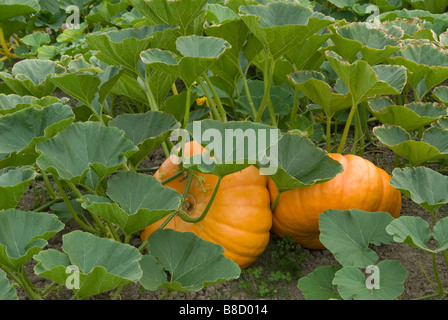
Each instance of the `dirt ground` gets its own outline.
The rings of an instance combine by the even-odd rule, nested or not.
[[[328,250],[316,250],[296,249],[294,253],[297,265],[295,270],[299,270],[300,274],[287,280],[272,281],[268,278],[272,270],[273,261],[271,254],[281,239],[272,234],[271,240],[266,250],[248,270],[244,271],[239,279],[207,287],[197,292],[189,293],[172,293],[167,299],[176,300],[250,300],[258,299],[305,300],[304,295],[297,287],[297,281],[299,277],[307,275],[319,266],[338,264]],[[434,290],[422,270],[432,276],[432,260],[430,255],[408,245],[392,244],[373,248],[377,253],[381,260],[388,259],[397,260],[403,264],[407,270],[407,279],[405,283],[405,289],[400,299],[408,300],[434,293]],[[143,291],[138,284],[130,284],[123,289],[119,298],[126,300],[157,300],[165,293],[161,290],[153,292]],[[37,200],[45,198],[45,187],[37,181],[32,184],[29,191],[24,195],[20,204],[20,209],[31,210]],[[379,151],[366,152],[365,157],[390,173],[393,168],[393,156],[386,148]],[[402,215],[417,216],[424,217],[432,226],[432,220],[428,213],[403,195]],[[49,248],[59,249],[61,245],[61,238],[63,234],[79,228],[73,221],[67,224],[65,229],[50,240]],[[47,299],[52,300],[65,300],[71,298],[72,292],[64,287],[59,288],[49,292]],[[148,159],[141,164],[149,168],[159,166],[163,161],[163,155],[159,149],[150,154]],[[35,263],[32,261],[26,266],[32,282],[38,287],[42,287],[49,283],[47,279],[33,275],[32,269]],[[445,263],[442,258],[438,262],[440,275],[446,287],[448,284],[448,271]],[[97,300],[110,300],[114,290],[89,298]],[[132,244],[137,246],[141,243],[138,235],[134,236]],[[440,218],[448,214],[446,206],[440,209]],[[18,289],[19,299],[28,299],[25,293]],[[257,277],[249,275],[250,271],[258,271]]]

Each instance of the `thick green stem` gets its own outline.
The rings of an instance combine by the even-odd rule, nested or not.
[[[374,140],[371,135],[370,132],[368,125],[370,119],[368,119],[368,103],[366,102],[364,102],[360,104],[360,109],[359,111],[360,115],[360,119],[363,130],[363,136],[370,142],[374,142]]]
[[[166,294],[164,294],[158,299],[160,300],[164,300],[171,294],[172,290],[167,289],[165,293]]]
[[[256,119],[257,115],[257,113],[250,91],[247,81],[247,80],[246,76],[242,71],[240,67],[240,72],[242,81],[243,83],[243,87],[245,91],[246,97],[250,107],[253,114],[253,119]]]
[[[223,106],[220,98],[215,88],[210,80],[206,74],[206,72],[205,71],[202,75],[203,78],[206,82],[211,91],[216,102],[218,107],[218,109],[221,115],[221,118],[223,122],[227,122],[227,114]]]
[[[439,294],[443,294],[443,285],[440,278],[437,265],[436,258],[436,253],[432,253],[433,270],[436,281],[437,281],[438,289]]]
[[[331,152],[331,117],[328,115],[326,115],[326,148],[327,152]]]
[[[408,102],[409,85],[409,84],[408,81],[404,87],[403,92],[403,104],[407,104]]]
[[[2,265],[1,269],[5,271],[5,273],[25,291],[32,300],[43,300],[42,296],[37,293],[36,290],[33,285],[29,285],[29,281],[28,283],[29,278],[26,276],[27,279],[25,279],[22,273],[16,273],[8,268]]]
[[[10,48],[9,50],[4,34],[3,27],[0,23],[0,44],[3,49],[5,56],[9,58],[14,58],[19,59],[21,58],[10,52]]]
[[[51,185],[48,177],[45,170],[42,169],[40,170],[42,178],[44,182],[47,192],[53,200],[59,197],[55,192],[52,187]]]
[[[274,200],[271,205],[271,211],[274,212],[274,210],[275,210],[279,200],[281,193],[282,192],[278,192]]]
[[[53,204],[58,203],[63,201],[63,198],[61,197],[54,199],[51,201],[33,210],[35,212],[40,212],[45,210],[53,205]]]
[[[161,184],[164,185],[174,180],[184,174],[184,172],[182,171],[178,171],[178,172],[174,174],[166,179],[161,181]]]
[[[189,216],[185,214],[180,213],[182,214],[179,215],[184,221],[192,223],[197,223],[203,220],[206,216],[213,202],[219,188],[221,181],[223,177],[222,176],[218,176],[217,182],[215,186],[211,196],[204,210],[200,216],[196,218],[192,218]]]
[[[448,255],[446,250],[441,252],[443,253],[442,254],[443,256],[447,266],[448,266]]]
[[[291,125],[295,120],[297,116],[299,107],[299,99],[298,97],[299,93],[299,89],[297,88],[295,88],[294,92],[294,96],[293,105],[290,116],[289,124]]]
[[[155,98],[152,92],[150,84],[150,69],[147,67],[145,71],[145,79],[142,79],[137,69],[137,74],[144,83],[145,85],[145,90],[149,105],[151,110],[155,111],[159,111],[159,109]],[[174,146],[171,140],[169,138],[162,142],[162,146],[164,153],[166,157],[169,157],[170,152],[169,152],[173,147]]]
[[[356,151],[358,144],[362,138],[361,133],[361,128],[359,118],[359,113],[357,112],[355,112],[354,119],[354,124],[355,130],[354,135],[353,144],[351,152],[352,154],[356,154]],[[358,110],[359,112],[359,109]]]
[[[357,108],[358,104],[353,104],[346,123],[341,140],[340,144],[338,148],[337,153],[342,153],[344,149],[345,145],[348,135],[351,124],[354,116],[357,110]]]
[[[186,127],[189,121],[190,108],[191,104],[191,91],[192,91],[191,87],[187,87],[187,92],[185,108],[185,113],[184,117],[183,128],[187,128]]]
[[[202,80],[203,79],[199,79],[199,83],[206,96],[210,106],[212,110],[213,117],[217,120],[222,121],[221,117],[219,113],[215,103],[212,98],[209,91],[207,89]]]
[[[277,126],[275,115],[275,110],[274,112],[272,102],[270,99],[270,92],[273,75],[275,66],[275,62],[274,58],[269,56],[269,51],[265,48],[265,64],[263,72],[264,78],[264,94],[263,99],[260,105],[255,122],[260,122],[266,106],[267,105],[269,109],[269,113],[271,120],[273,126]]]
[[[65,192],[61,183],[57,177],[56,176],[54,180],[57,186],[68,209],[74,220],[83,228],[87,231],[88,231],[95,234],[100,234],[100,232],[94,228],[91,227],[86,224],[79,218],[77,214],[74,210]]]
[[[113,224],[111,222],[107,221],[106,222],[106,223],[111,234],[112,238],[118,242],[122,242],[120,237],[115,229]]]

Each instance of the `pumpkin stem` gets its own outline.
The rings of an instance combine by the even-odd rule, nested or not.
[[[179,215],[184,221],[193,223],[197,223],[203,220],[206,216],[213,202],[219,188],[221,181],[223,177],[218,175],[218,179],[213,191],[213,192],[208,202],[206,207],[200,216],[196,218],[192,218],[187,215]]]
[[[274,211],[278,203],[281,193],[282,192],[278,192],[274,200],[271,205],[271,211]]]
[[[184,174],[184,172],[182,171],[178,171],[178,172],[164,180],[161,181],[161,184],[164,185]]]

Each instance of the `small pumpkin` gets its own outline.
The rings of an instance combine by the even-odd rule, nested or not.
[[[251,166],[243,170],[226,176],[222,179],[213,202],[205,218],[200,222],[196,223],[186,222],[177,215],[165,226],[178,231],[194,233],[203,239],[221,245],[225,250],[224,255],[234,261],[242,268],[248,267],[265,249],[269,241],[272,222],[272,213],[270,209],[270,198],[267,186],[267,176],[261,175],[257,167]],[[200,216],[210,199],[217,181],[217,176],[209,174],[196,173],[191,184],[183,207],[185,212],[191,217],[195,218]],[[161,166],[154,175],[159,181],[167,179],[178,172],[179,168],[172,155]],[[164,185],[170,187],[183,194],[187,181],[186,176],[181,176]],[[187,157],[203,151],[202,147],[196,142],[190,142],[186,144]],[[147,227],[139,234],[144,242],[150,234],[158,228],[164,219]]]
[[[401,209],[401,193],[389,184],[391,178],[389,174],[366,159],[355,155],[343,155],[336,153],[329,153],[328,155],[342,164],[344,170],[332,179],[326,182],[317,184],[307,187],[290,190],[281,194],[273,213],[273,224],[272,231],[281,237],[288,236],[294,238],[303,247],[311,249],[325,249],[319,239],[319,227],[318,222],[319,214],[328,209],[348,210],[355,209],[371,212],[383,211],[390,213],[395,219],[399,216]],[[270,180],[268,185],[272,202],[276,197],[278,192],[274,182]]]

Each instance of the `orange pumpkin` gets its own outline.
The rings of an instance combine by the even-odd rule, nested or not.
[[[194,233],[203,239],[221,245],[225,251],[224,255],[233,260],[242,268],[248,267],[265,249],[269,241],[270,231],[272,224],[272,213],[270,209],[270,198],[267,186],[267,176],[261,175],[257,167],[251,166],[241,171],[225,176],[221,181],[218,191],[206,216],[201,222],[195,223],[186,222],[177,215],[167,224],[166,228],[170,228],[178,231]],[[217,176],[209,174],[196,173],[193,179],[184,204],[184,211],[191,217],[195,218],[201,215],[211,196],[217,181]],[[173,155],[165,161],[154,175],[160,181],[169,178],[179,170],[179,166],[173,162]],[[170,187],[182,194],[186,186],[187,180],[185,175],[166,183],[164,187]],[[203,151],[202,147],[196,142],[191,142],[186,145],[187,157]],[[141,233],[141,238],[144,242],[148,236],[161,225],[164,219],[147,227]]]
[[[318,222],[319,214],[328,209],[348,210],[353,209],[358,209],[370,212],[382,211],[390,213],[395,219],[399,216],[401,209],[401,193],[389,184],[391,176],[382,169],[377,167],[371,162],[361,157],[354,155],[345,155],[330,153],[329,156],[342,164],[344,170],[332,179],[326,182],[313,185],[309,187],[290,190],[281,194],[278,200],[277,205],[273,213],[273,232],[282,237],[288,236],[293,238],[303,247],[311,249],[325,249],[319,239],[319,227]],[[272,202],[276,197],[278,192],[274,182],[270,180],[268,185]]]

